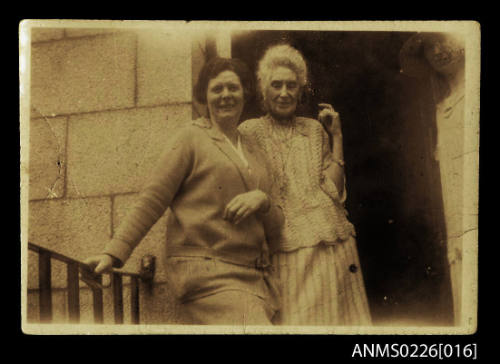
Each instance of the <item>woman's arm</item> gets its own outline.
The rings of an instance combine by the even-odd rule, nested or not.
[[[260,189],[256,189],[251,191],[237,195],[227,204],[223,216],[223,218],[235,224],[239,224],[243,220],[252,214],[256,214],[270,216],[277,216],[275,212],[276,210],[276,206],[271,200],[267,193]]]
[[[122,266],[132,253],[135,248],[170,205],[185,178],[189,174],[192,167],[192,151],[189,142],[192,138],[186,130],[182,130],[170,138],[159,161],[154,169],[151,177],[140,194],[133,207],[115,232],[111,241],[107,244],[103,253],[117,259],[114,266]]]
[[[285,222],[285,219],[282,207],[278,203],[278,202],[270,197],[273,190],[276,186],[273,185],[274,181],[270,176],[272,175],[271,170],[271,166],[263,152],[260,158],[265,169],[264,175],[262,176],[261,185],[262,190],[266,193],[267,199],[267,203],[263,210],[259,214],[263,223],[267,241],[271,252],[273,252],[279,245],[279,241],[281,237],[282,229]]]
[[[323,161],[324,175],[334,182],[337,189],[339,196],[344,196],[345,182],[344,163],[343,138],[341,124],[339,115],[330,104],[319,104],[320,107],[325,107],[319,114],[318,118],[330,135],[332,142],[330,147],[330,141],[328,136],[325,131],[322,139]]]
[[[284,224],[285,220],[283,212],[281,207],[271,200],[270,200],[268,211],[260,214],[263,223],[266,236],[271,252],[273,252],[279,245],[279,241],[281,236],[282,228]]]
[[[252,149],[260,163],[262,167],[259,185],[257,189],[236,196],[228,203],[224,212],[224,218],[237,224],[252,214],[256,214],[263,223],[266,236],[269,242],[278,239],[281,233],[281,229],[284,223],[284,217],[282,209],[271,197],[272,185],[272,181],[270,171],[270,166],[263,151],[259,149],[253,136],[246,134],[245,142],[254,144]]]
[[[343,157],[343,144],[342,135],[337,135],[332,137],[333,147],[331,153],[330,162],[328,166],[324,171],[325,175],[332,180],[337,188],[339,195],[343,195],[344,189],[345,179]],[[329,148],[329,142],[327,139],[327,145]]]
[[[271,199],[267,193],[260,189],[256,189],[251,191],[237,195],[228,204],[224,212],[224,219],[225,219],[235,224],[238,224],[251,215],[254,214],[258,215],[264,226],[265,234],[270,246],[274,246],[279,238],[284,221],[284,216],[281,207],[275,204]]]

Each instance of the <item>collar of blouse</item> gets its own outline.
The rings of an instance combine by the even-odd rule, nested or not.
[[[288,124],[284,125],[276,121],[270,114],[266,114],[264,117],[265,122],[266,121],[268,126],[272,128],[282,128],[284,129],[294,127],[296,132],[297,132],[304,136],[308,136],[309,135],[309,131],[307,127],[307,125],[303,119],[304,118],[294,116],[292,122]]]

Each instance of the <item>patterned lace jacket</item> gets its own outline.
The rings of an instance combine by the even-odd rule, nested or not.
[[[263,149],[270,165],[273,184],[271,197],[282,207],[285,217],[285,222],[279,247],[279,251],[290,251],[303,247],[313,246],[320,243],[333,244],[346,240],[355,234],[354,226],[347,220],[347,212],[344,207],[346,196],[346,190],[340,196],[333,181],[325,176],[324,172],[332,162],[328,137],[322,126],[317,120],[297,116],[291,126],[281,126],[268,115],[261,118],[248,120],[240,125],[239,131],[248,137],[252,138],[259,147]]]

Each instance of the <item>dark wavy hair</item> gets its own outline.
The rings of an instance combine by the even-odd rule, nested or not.
[[[241,60],[234,58],[228,58],[216,57],[209,60],[203,67],[199,74],[198,79],[193,91],[196,101],[202,104],[207,104],[207,93],[209,81],[224,71],[232,71],[238,76],[243,87],[245,102],[248,102],[254,95],[254,85],[253,76],[246,64]]]

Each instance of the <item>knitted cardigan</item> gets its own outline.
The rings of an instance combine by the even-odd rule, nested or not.
[[[270,168],[273,181],[272,199],[282,207],[285,218],[285,224],[283,228],[278,250],[283,251],[292,251],[302,247],[314,246],[320,243],[333,244],[344,241],[356,235],[354,227],[347,219],[347,212],[344,206],[346,190],[340,196],[333,181],[325,176],[324,172],[332,162],[332,158],[327,135],[322,126],[317,120],[303,117],[296,117],[293,124],[294,128],[280,126],[284,130],[291,131],[288,141],[280,139],[276,130],[279,126],[268,116],[248,120],[241,124],[239,129],[242,134],[255,141],[258,146],[264,150]]]
[[[139,196],[136,203],[115,233],[113,238],[106,246],[105,253],[119,259],[122,264],[128,259],[132,252],[153,225],[163,214],[169,206],[171,210],[167,220],[167,239],[166,250],[167,256],[215,257],[233,263],[253,266],[271,250],[266,246],[278,238],[283,220],[281,208],[272,203],[268,213],[258,213],[250,216],[236,226],[222,218],[225,207],[235,196],[258,188],[267,193],[271,189],[261,150],[243,137],[242,142],[251,172],[244,166],[242,161],[220,132],[211,126],[209,121],[201,118],[181,128],[165,142],[165,149],[152,175]]]

